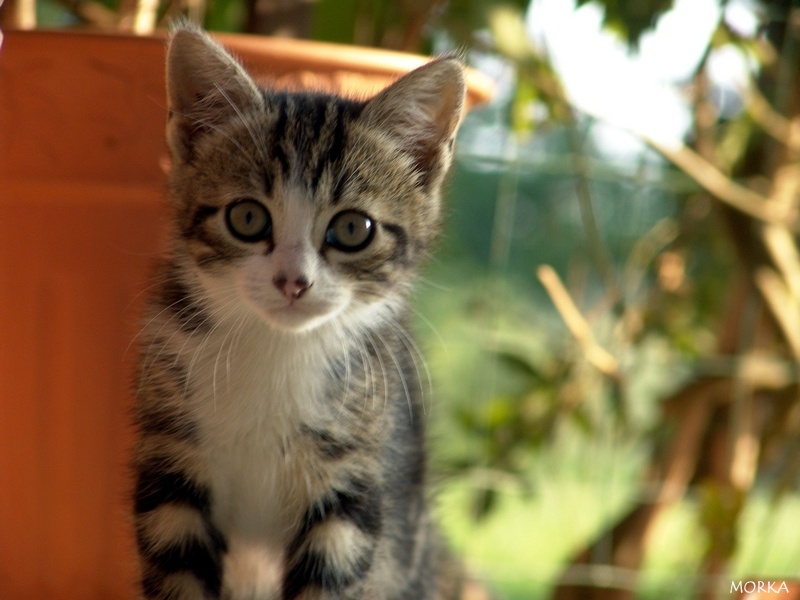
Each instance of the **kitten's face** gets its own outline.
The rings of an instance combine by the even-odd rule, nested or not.
[[[439,190],[452,154],[452,141],[460,116],[464,90],[460,66],[453,60],[436,61],[402,79],[366,104],[320,95],[262,92],[231,58],[201,33],[182,29],[173,36],[168,59],[169,116],[168,137],[173,157],[171,188],[179,232],[176,249],[202,286],[202,292],[219,315],[254,312],[271,325],[282,330],[308,330],[337,317],[368,324],[401,297],[436,232],[439,218]]]

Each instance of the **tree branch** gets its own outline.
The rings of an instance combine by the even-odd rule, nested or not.
[[[702,187],[720,201],[737,210],[760,221],[789,227],[793,230],[797,228],[795,211],[756,192],[734,181],[689,147],[682,145],[674,149],[638,132],[633,132],[668,160],[692,178]]]
[[[567,327],[581,347],[588,361],[603,373],[614,379],[619,379],[619,365],[617,359],[598,344],[595,340],[589,324],[580,312],[555,271],[549,265],[542,265],[537,270],[537,275],[546,290]]]

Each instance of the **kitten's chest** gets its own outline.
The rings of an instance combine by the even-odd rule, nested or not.
[[[313,446],[304,431],[319,426],[331,418],[327,400],[332,384],[327,366],[328,355],[323,338],[304,344],[292,339],[272,340],[253,336],[239,341],[235,346],[224,347],[224,358],[216,358],[212,344],[195,367],[198,374],[193,383],[193,406],[212,490],[214,518],[220,528],[230,535],[282,545],[291,538],[293,531],[326,475],[320,464],[316,464]]]

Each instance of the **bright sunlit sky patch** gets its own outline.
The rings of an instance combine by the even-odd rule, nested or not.
[[[690,115],[680,91],[680,83],[687,81],[698,64],[710,37],[722,15],[718,0],[675,0],[674,8],[660,18],[656,28],[643,36],[638,51],[631,51],[620,37],[602,28],[603,12],[600,6],[590,3],[576,9],[574,0],[533,0],[527,15],[527,28],[532,41],[547,53],[561,77],[568,94],[577,108],[621,128],[644,134],[666,144],[674,145],[680,142],[689,124]],[[713,78],[724,86],[734,87],[743,83],[746,71],[745,61],[737,51],[714,53],[709,64]],[[726,18],[743,33],[751,34],[757,22],[746,0],[730,2]],[[615,145],[623,143],[622,136],[604,136],[606,142]],[[617,146],[617,152],[626,150]]]

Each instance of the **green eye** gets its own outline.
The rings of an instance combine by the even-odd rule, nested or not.
[[[226,224],[231,233],[240,240],[247,242],[257,242],[268,238],[271,233],[271,217],[266,207],[259,202],[250,199],[236,200],[226,208]]]
[[[363,249],[369,245],[374,237],[375,229],[372,219],[365,214],[351,210],[338,213],[331,221],[328,227],[325,240],[329,246],[345,252],[355,252]]]

